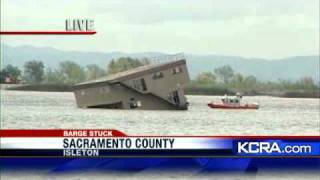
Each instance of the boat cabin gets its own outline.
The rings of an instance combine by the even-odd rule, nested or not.
[[[221,100],[224,105],[225,104],[240,105],[242,97],[238,92],[235,97],[228,97],[226,94]]]

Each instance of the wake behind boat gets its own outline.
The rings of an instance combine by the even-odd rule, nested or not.
[[[259,108],[259,104],[257,103],[241,103],[242,97],[238,92],[236,95],[236,97],[229,97],[226,95],[221,99],[221,103],[213,103],[215,102],[208,103],[208,106],[211,108],[231,109],[257,109]]]

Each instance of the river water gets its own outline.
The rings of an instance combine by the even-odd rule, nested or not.
[[[320,135],[320,126],[319,99],[288,98],[266,97],[268,96],[245,97],[244,100],[250,102],[258,102],[262,107],[258,110],[234,110],[212,109],[208,108],[206,104],[211,101],[219,101],[221,97],[217,96],[187,96],[190,106],[188,111],[166,111],[122,110],[98,109],[81,109],[76,107],[75,100],[73,93],[67,92],[43,92],[21,91],[9,91],[1,90],[1,128],[6,129],[10,128],[29,129],[82,128],[94,128],[117,129],[129,135]]]
[[[117,129],[122,131],[129,135],[320,135],[319,99],[306,99],[263,97],[244,97],[247,102],[258,102],[262,107],[258,110],[233,110],[211,109],[205,105],[211,101],[219,101],[220,96],[187,96],[191,106],[188,111],[152,111],[132,110],[80,109],[76,107],[73,93],[48,92],[8,91],[1,90],[1,128],[5,129],[12,128],[18,129],[73,128],[96,128]],[[319,179],[319,172],[313,171],[302,173],[299,171],[281,171],[271,172],[267,170],[260,170],[254,174],[232,173],[218,173],[203,175],[193,171],[181,171],[175,170],[171,172],[155,172],[146,170],[135,173],[122,173],[118,172],[110,173],[101,173],[95,172],[87,173],[83,172],[69,173],[57,175],[39,170],[31,171],[17,170],[19,171],[4,171],[0,172],[0,179],[15,179],[19,180],[26,179],[89,179],[183,179],[219,179],[230,180],[236,179],[240,180],[253,179],[259,180],[274,179],[307,179],[314,180]]]

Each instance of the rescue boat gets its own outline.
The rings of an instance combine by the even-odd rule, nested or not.
[[[236,97],[229,97],[226,95],[221,99],[221,103],[213,103],[215,102],[208,103],[208,106],[211,108],[231,109],[259,109],[259,104],[257,103],[241,103],[242,97],[238,92],[236,95]]]

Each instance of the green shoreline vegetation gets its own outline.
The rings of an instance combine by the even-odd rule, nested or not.
[[[121,57],[117,59],[114,59],[104,68],[94,64],[83,67],[72,61],[62,61],[56,69],[48,68],[40,61],[36,60],[26,62],[24,65],[23,71],[12,65],[8,65],[0,71],[1,88],[9,90],[40,91],[49,91],[68,92],[73,90],[72,85],[81,82],[88,80],[92,80],[107,75],[123,71],[150,63],[150,61],[146,58],[139,59],[127,57]],[[212,72],[203,72],[197,75],[185,88],[185,93],[189,95],[222,95],[227,94],[232,95],[238,92],[248,96],[259,95],[267,95],[281,97],[289,97],[320,98],[320,87],[315,83],[311,77],[303,77],[296,81],[283,80],[281,79],[277,81],[260,81],[255,77],[251,75],[247,76],[236,72],[229,65],[224,65],[224,66],[213,69]]]

